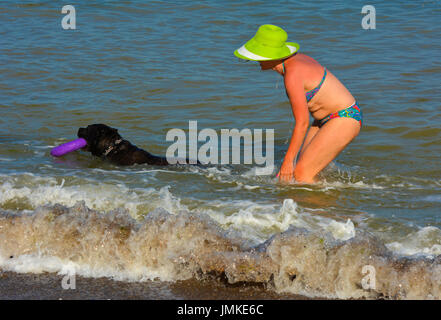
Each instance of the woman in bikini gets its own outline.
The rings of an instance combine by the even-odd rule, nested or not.
[[[359,134],[362,124],[362,113],[354,98],[345,86],[329,71],[312,58],[304,54],[298,52],[299,47],[297,43],[287,42],[287,33],[279,27],[272,25],[262,25],[253,38],[233,53],[240,58],[259,62],[262,70],[273,70],[283,76],[286,92],[290,102],[295,120],[295,126],[291,138],[289,146],[280,169],[277,175],[281,181],[289,182],[294,178],[297,182],[306,183],[315,183],[317,174],[324,168]],[[309,112],[315,120],[309,128]]]

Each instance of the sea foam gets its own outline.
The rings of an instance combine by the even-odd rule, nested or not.
[[[354,298],[441,299],[441,256],[411,258],[394,255],[379,239],[359,229],[349,240],[337,240],[330,231],[313,232],[292,225],[285,231],[277,233],[258,245],[253,245],[236,233],[228,232],[207,215],[182,210],[174,214],[160,208],[153,210],[140,219],[135,219],[125,210],[120,209],[107,212],[100,212],[88,208],[83,201],[71,207],[60,205],[40,207],[27,214],[1,211],[0,220],[0,265],[2,269],[19,272],[46,272],[73,273],[90,277],[104,276],[127,281],[143,281],[149,279],[168,281],[193,278],[199,279],[210,278],[226,279],[229,283],[263,283],[269,288],[278,292],[290,292],[315,297]],[[363,289],[362,284],[364,266],[372,266],[377,274],[375,288]],[[283,210],[296,211],[295,205],[288,202]],[[349,222],[339,227],[353,229]]]

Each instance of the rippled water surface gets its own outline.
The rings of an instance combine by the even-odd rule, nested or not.
[[[376,3],[376,30],[364,30],[361,26],[363,1],[270,2],[266,1],[86,1],[75,2],[77,30],[62,30],[61,6],[51,1],[2,1],[0,6],[0,207],[6,220],[33,213],[39,206],[59,204],[68,208],[83,200],[88,208],[103,212],[120,209],[139,221],[155,210],[163,210],[175,216],[184,211],[213,220],[226,234],[247,241],[246,248],[255,246],[293,227],[304,228],[313,233],[329,233],[337,241],[347,241],[364,232],[370,233],[396,255],[435,257],[441,253],[441,127],[441,52],[440,1]],[[363,111],[364,123],[361,133],[324,172],[316,185],[280,184],[273,176],[256,176],[256,165],[226,165],[209,168],[162,168],[145,165],[118,167],[79,151],[57,159],[50,156],[50,148],[75,138],[79,127],[94,123],[105,123],[118,129],[124,138],[153,153],[164,155],[170,143],[164,137],[172,127],[187,130],[189,120],[198,120],[198,129],[275,129],[275,162],[279,166],[287,149],[294,122],[280,76],[273,72],[261,72],[257,63],[241,63],[232,53],[252,36],[260,24],[278,24],[288,32],[289,40],[300,43],[300,51],[313,57],[335,74],[355,96]],[[177,276],[166,267],[142,272],[131,264],[122,274],[120,269],[82,272],[87,275],[105,274],[122,278],[157,277],[165,279],[189,278]],[[51,247],[51,240],[44,238],[39,245],[48,247],[47,255],[58,256],[63,262],[24,260],[16,264],[3,261],[2,265],[14,270],[25,261],[39,270],[53,270],[76,257],[63,255]],[[0,254],[8,255],[14,246],[3,245]],[[18,234],[15,246],[26,246]],[[291,292],[307,294],[309,292],[291,288]],[[31,246],[22,253],[32,254]],[[131,244],[143,247],[133,238]],[[107,260],[113,259],[112,253],[107,252]],[[139,265],[149,265],[144,259]]]

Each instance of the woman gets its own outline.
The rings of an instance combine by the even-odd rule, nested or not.
[[[248,60],[259,61],[262,70],[273,70],[284,76],[285,89],[290,102],[295,120],[295,125],[289,146],[280,169],[277,175],[281,181],[290,181],[294,178],[297,182],[308,183],[314,183],[318,173],[328,165],[359,133],[362,125],[362,113],[354,98],[345,86],[329,71],[312,58],[304,54],[298,52],[299,47],[297,43],[287,42],[287,33],[279,27],[272,25],[262,25],[258,30],[255,36],[243,46],[234,52],[237,57]],[[315,119],[308,131],[310,114]],[[298,160],[295,166],[293,161]]]

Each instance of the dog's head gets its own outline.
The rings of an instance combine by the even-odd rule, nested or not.
[[[90,152],[96,156],[105,156],[118,144],[122,141],[122,137],[118,134],[118,130],[114,128],[108,126],[104,124],[93,124],[88,126],[85,128],[79,128],[77,135],[87,141],[87,145],[82,149]]]

